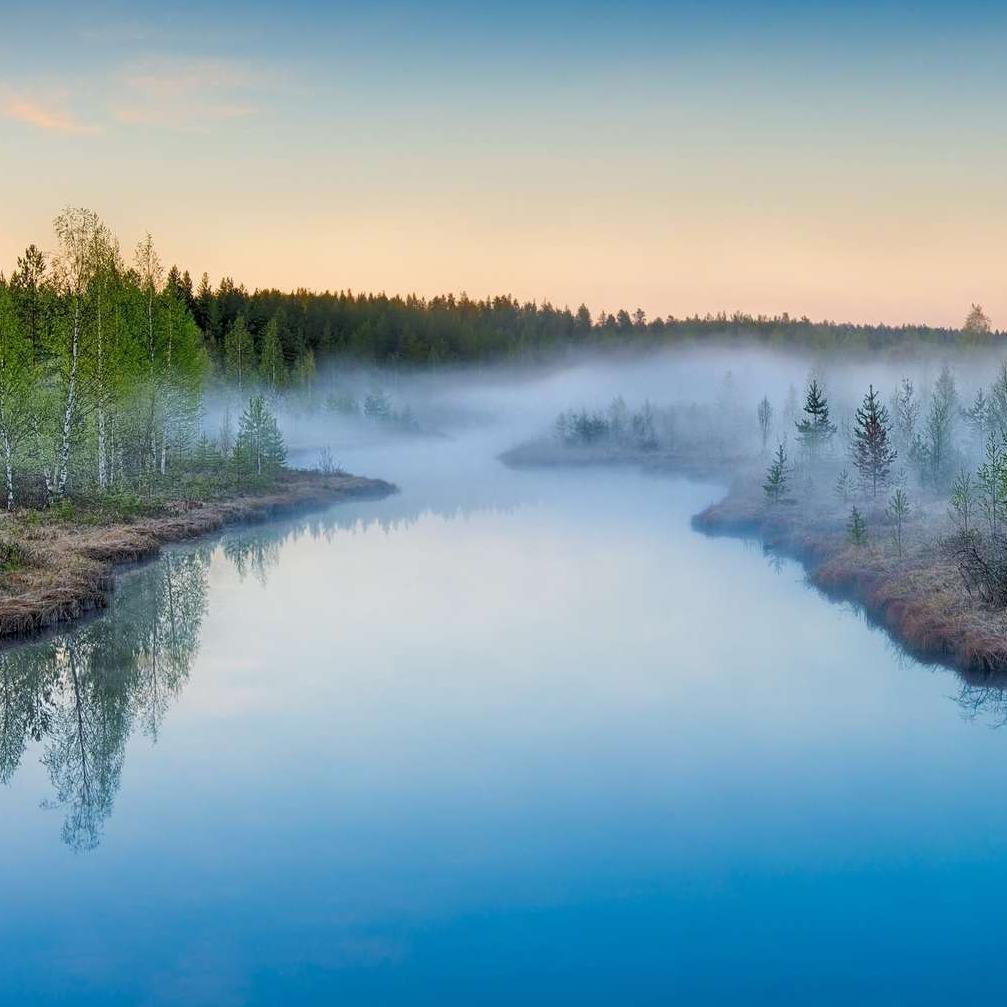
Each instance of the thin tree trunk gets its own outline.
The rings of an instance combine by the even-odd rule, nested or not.
[[[103,491],[107,488],[107,478],[105,432],[103,369],[103,346],[101,289],[99,283],[97,321],[97,391],[98,395],[97,412],[97,426],[98,430],[97,459],[99,489]]]
[[[79,297],[75,301],[73,331],[71,353],[71,365],[63,423],[62,438],[56,473],[56,495],[62,497],[65,491],[70,460],[72,419],[75,402],[78,360],[80,313]]]
[[[12,512],[14,505],[13,470],[12,469],[12,448],[8,431],[6,429],[3,434],[3,446],[5,455],[6,469],[7,493],[7,510]]]

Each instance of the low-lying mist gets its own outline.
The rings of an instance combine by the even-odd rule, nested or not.
[[[948,481],[958,468],[973,466],[981,453],[989,417],[969,416],[979,393],[990,403],[1002,363],[999,355],[973,350],[956,353],[919,352],[900,360],[787,351],[734,345],[716,345],[701,349],[690,347],[643,354],[613,351],[531,367],[501,365],[414,371],[404,368],[334,367],[319,374],[311,393],[284,396],[276,405],[291,463],[306,467],[333,464],[402,482],[488,478],[498,455],[528,440],[556,436],[557,418],[571,412],[605,419],[624,407],[628,418],[648,407],[660,421],[661,448],[715,452],[724,457],[756,456],[782,442],[793,447],[810,380],[816,380],[825,393],[837,432],[828,452],[838,459],[846,455],[853,416],[871,385],[887,411],[899,455],[894,465],[901,480]],[[928,417],[938,389],[952,397],[939,473],[928,473],[920,452],[926,449]],[[219,400],[207,415],[206,428],[212,435],[226,406]],[[768,401],[768,424],[759,423],[759,404]]]

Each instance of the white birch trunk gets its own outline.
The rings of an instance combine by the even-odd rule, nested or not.
[[[12,469],[12,448],[8,432],[6,429],[3,434],[3,445],[5,457],[5,461],[7,488],[7,510],[12,512],[14,505],[13,470]]]
[[[71,357],[71,365],[63,423],[62,437],[55,475],[56,492],[59,497],[64,494],[67,482],[71,451],[72,418],[75,401],[78,359],[80,315],[79,297],[75,302]]]

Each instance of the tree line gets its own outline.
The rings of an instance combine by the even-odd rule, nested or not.
[[[250,292],[227,276],[214,288],[205,273],[195,285],[189,273],[175,270],[168,278],[206,336],[209,354],[226,365],[231,377],[259,368],[271,384],[304,384],[321,362],[337,357],[377,363],[429,364],[474,362],[503,359],[532,359],[570,350],[628,344],[649,347],[729,338],[816,349],[883,350],[918,344],[941,347],[1007,345],[1007,333],[995,331],[981,306],[973,305],[961,327],[861,325],[778,316],[721,313],[679,318],[672,316],[649,318],[642,310],[592,313],[584,303],[574,310],[545,303],[523,302],[508,294],[478,299],[449,294],[430,298],[367,293],[258,290]],[[239,347],[245,347],[245,361],[241,362]]]

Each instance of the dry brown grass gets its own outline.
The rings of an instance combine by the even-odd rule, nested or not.
[[[910,652],[921,660],[942,663],[972,674],[1007,672],[1007,614],[987,607],[966,591],[957,567],[940,544],[938,534],[943,526],[943,514],[935,507],[919,507],[906,527],[903,555],[898,557],[879,504],[868,509],[868,525],[872,530],[872,540],[867,546],[853,546],[845,533],[846,508],[819,504],[812,506],[767,504],[754,483],[738,480],[726,497],[697,514],[693,525],[711,534],[730,534],[757,537],[767,547],[795,557],[805,565],[811,582],[829,597],[857,602],[872,621],[886,629]]]
[[[360,477],[306,472],[288,472],[279,488],[266,493],[201,504],[181,500],[168,505],[166,515],[100,527],[58,523],[31,526],[15,515],[3,515],[0,536],[19,543],[25,561],[16,569],[0,573],[0,637],[25,636],[104,607],[114,584],[114,566],[140,562],[157,556],[163,544],[195,538],[232,524],[264,521],[281,514],[321,507],[346,499],[384,496],[396,489],[390,483]]]

